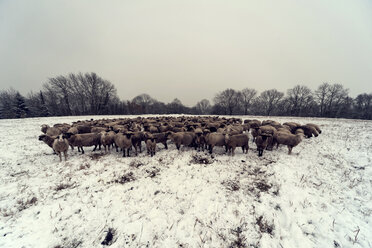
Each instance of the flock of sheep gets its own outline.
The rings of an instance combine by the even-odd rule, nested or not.
[[[234,155],[236,147],[241,147],[244,153],[248,153],[250,132],[257,147],[258,156],[262,156],[264,150],[272,150],[274,146],[286,145],[291,155],[292,148],[298,145],[304,137],[309,138],[313,136],[317,137],[321,132],[320,128],[314,124],[303,125],[293,122],[280,123],[272,120],[261,121],[257,120],[244,120],[237,118],[201,117],[170,117],[164,117],[105,119],[73,122],[73,124],[56,124],[52,127],[42,124],[41,131],[45,134],[39,135],[39,140],[44,142],[54,150],[59,156],[62,162],[62,152],[66,161],[68,148],[78,147],[78,151],[84,153],[83,147],[94,146],[93,152],[102,145],[106,151],[113,147],[122,149],[123,157],[130,156],[130,151],[134,148],[135,155],[142,151],[142,142],[146,143],[147,153],[151,156],[155,155],[157,143],[162,143],[167,150],[167,140],[171,140],[179,150],[181,146],[193,147],[199,151],[207,149],[211,154],[215,146],[224,147],[229,154]]]

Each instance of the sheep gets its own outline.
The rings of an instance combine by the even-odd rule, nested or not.
[[[302,129],[304,131],[305,137],[310,138],[314,135],[316,138],[319,134],[316,129],[313,126],[303,125],[301,126],[296,127],[295,131],[296,133],[297,129]]]
[[[91,133],[99,133],[107,131],[108,129],[104,127],[92,127],[91,129]]]
[[[95,146],[93,150],[94,151],[96,150],[97,146],[101,147],[101,135],[98,133],[91,133],[77,134],[67,133],[65,134],[70,145],[75,146],[77,146],[81,151],[83,155],[84,153],[83,145],[84,146],[86,147],[91,146]]]
[[[322,132],[318,125],[312,123],[309,123],[305,125],[308,126],[315,128],[318,133],[321,134]]]
[[[225,135],[225,143],[229,152],[231,152],[232,156],[236,155],[235,154],[234,152],[237,146],[242,147],[243,153],[247,154],[249,147],[249,138],[247,134],[243,134],[229,135],[227,132]]]
[[[63,153],[65,158],[65,161],[67,161],[67,150],[68,152],[69,143],[67,140],[65,135],[61,134],[57,137],[59,138],[54,139],[53,145],[53,149],[59,156],[61,162],[62,162],[62,158],[61,153]]]
[[[147,151],[147,153],[151,155],[151,157],[155,155],[156,149],[156,142],[154,136],[151,134],[147,134],[146,137],[146,142],[145,140]]]
[[[231,135],[242,134],[244,130],[245,129],[241,126],[234,126],[230,125],[226,128],[226,132],[227,132]]]
[[[118,147],[122,149],[123,153],[123,157],[125,157],[127,151],[127,157],[131,156],[130,155],[129,152],[132,146],[132,140],[133,132],[126,132],[125,134],[121,133],[119,133],[115,134],[114,141],[117,149]]]
[[[137,157],[138,153],[138,149],[141,154],[142,150],[142,141],[144,141],[145,140],[144,133],[140,131],[137,131],[133,133],[132,138],[132,144],[135,150],[135,154]],[[138,130],[137,127],[136,130]]]
[[[225,140],[225,136],[221,133],[217,133],[213,132],[214,133],[208,133],[206,136],[206,142],[208,146],[209,150],[209,153],[212,154],[214,146],[226,146]],[[225,147],[225,148],[227,152],[227,147]]]
[[[164,132],[162,133],[156,133],[152,134],[155,139],[156,143],[161,143],[163,144],[165,149],[168,149],[167,142],[168,137],[168,133]]]
[[[52,148],[54,153],[56,153],[54,149],[53,148],[53,143],[56,137],[57,136],[51,136],[44,134],[42,135],[40,135],[38,139],[40,140],[38,141],[42,141],[50,147]]]
[[[105,148],[105,152],[107,151],[107,147],[110,152],[110,146],[114,144],[114,142],[115,132],[111,131],[104,131],[106,132],[101,132],[101,143],[104,147]]]
[[[92,127],[88,125],[77,125],[76,127],[78,130],[78,134],[91,133],[91,131]]]
[[[258,152],[258,156],[261,157],[263,154],[263,152],[267,147],[270,141],[269,141],[272,137],[269,135],[258,135],[255,140],[255,141],[257,148]]]
[[[268,137],[268,143],[266,147],[267,150],[272,150],[273,146],[273,135],[276,133],[277,129],[269,125],[263,125],[265,126],[261,126],[258,131],[259,135],[263,135]]]
[[[286,122],[282,124],[284,125],[282,126],[286,126],[289,127],[292,133],[294,133],[297,127],[302,126],[298,123],[294,122]]]
[[[198,151],[202,150],[203,151],[204,151],[206,143],[206,141],[203,130],[199,127],[195,129],[196,138],[195,143]]]
[[[57,136],[61,134],[62,132],[59,128],[55,127],[50,127],[49,125],[45,125],[45,124],[41,126],[41,131],[45,134],[51,136]]]
[[[168,134],[173,143],[175,144],[178,150],[180,150],[180,145],[189,146],[195,145],[196,135],[195,133],[191,132],[181,132],[175,133],[170,131]]]
[[[149,132],[152,133],[159,133],[159,129],[155,126],[154,125],[150,125],[149,128]]]
[[[274,134],[274,139],[277,144],[277,149],[280,143],[281,144],[287,145],[289,152],[288,150],[288,154],[291,154],[292,148],[296,146],[302,141],[303,135],[304,134],[296,134],[298,135],[289,134],[285,132],[278,132]]]

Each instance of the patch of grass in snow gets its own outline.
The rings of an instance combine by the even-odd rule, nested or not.
[[[267,221],[267,220],[264,219],[262,215],[257,218],[256,219],[256,223],[259,227],[260,232],[263,233],[267,233],[271,235],[272,235],[274,230],[274,226],[273,224],[269,224]]]
[[[88,156],[93,160],[99,160],[103,155],[104,157],[105,153],[93,153]]]
[[[127,173],[122,176],[121,176],[117,179],[112,182],[123,184],[130,182],[135,180],[135,178],[133,174],[133,172],[128,172],[130,173]]]
[[[247,238],[245,236],[243,233],[243,227],[239,226],[237,228],[233,229],[231,229],[231,233],[234,235],[234,239],[229,246],[229,248],[239,248],[248,247],[246,243]]]
[[[76,248],[80,246],[83,242],[81,240],[73,239],[72,241],[65,241],[66,240],[67,240],[67,237],[65,237],[64,240],[65,242],[66,243],[62,245],[58,245],[53,248]]]
[[[58,184],[55,188],[56,192],[57,191],[63,190],[69,188],[73,188],[74,186],[74,185],[72,182],[71,184],[67,183],[60,183],[62,184]]]
[[[227,190],[234,191],[238,191],[240,188],[240,184],[238,180],[225,180],[227,181],[223,181],[221,184],[225,186]]]
[[[214,161],[212,157],[200,154],[194,154],[192,157],[191,161],[189,162],[192,164],[212,164]]]
[[[17,201],[18,206],[17,208],[20,212],[28,208],[33,205],[35,205],[38,200],[35,196],[33,197],[25,200],[21,199]]]
[[[141,166],[145,165],[145,163],[137,159],[134,159],[136,160],[131,161],[129,165],[130,167],[139,168]]]
[[[108,246],[109,246],[115,242],[114,235],[115,237],[116,231],[116,230],[112,228],[109,228],[104,239],[101,243],[101,245]]]
[[[148,177],[152,178],[158,175],[160,171],[160,169],[155,167],[153,167],[149,169],[146,169],[146,174],[147,172]]]

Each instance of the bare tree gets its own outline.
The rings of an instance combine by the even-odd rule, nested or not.
[[[233,89],[231,89],[229,88],[217,94],[214,98],[214,100],[215,104],[220,106],[224,109],[225,113],[224,114],[232,115],[234,112],[239,106],[238,106],[241,101],[241,94]]]
[[[284,95],[284,93],[280,92],[275,89],[273,89],[269,90],[263,91],[257,99],[256,104],[257,108],[262,109],[263,113],[268,116],[272,115],[278,108],[278,106],[280,102]]]
[[[313,101],[312,92],[307,86],[296,85],[294,88],[288,90],[287,93],[287,98],[289,110],[289,114],[292,115],[297,116],[301,116],[304,110],[309,108],[309,107]]]
[[[315,92],[316,100],[319,107],[320,115],[321,117],[325,116],[326,106],[328,94],[330,86],[330,84],[328,83],[322,83]]]
[[[196,106],[195,107],[198,114],[204,114],[202,115],[210,114],[211,109],[211,105],[209,101],[210,100],[204,99],[200,101],[196,104]]]
[[[151,97],[150,95],[146,94],[140,94],[132,99],[132,102],[140,106],[141,106],[141,113],[146,114],[150,113],[151,104],[152,105],[154,104],[156,100]]]
[[[244,88],[241,92],[242,106],[244,111],[244,115],[247,115],[250,110],[251,107],[255,97],[256,97],[257,93],[256,89]]]
[[[332,85],[328,83],[324,83],[319,86],[315,93],[320,112],[320,116],[325,117],[339,117],[341,113],[345,108],[345,104],[350,105],[351,103],[348,94],[348,89],[344,89],[344,87],[340,84],[334,84]]]
[[[106,113],[110,110],[108,106],[112,102],[118,100],[116,90],[113,84],[108,81],[101,78],[96,73],[88,73],[84,74],[81,73],[77,74],[71,74],[67,77],[63,76],[59,76],[54,78],[50,78],[47,83],[44,84],[44,89],[46,96],[46,101],[48,101],[48,105],[54,114],[55,115],[89,114],[101,114]]]
[[[357,118],[368,119],[372,119],[372,93],[370,94],[369,94],[363,93],[365,94],[360,94],[356,97],[355,101],[355,105],[356,111],[359,115],[358,114]]]

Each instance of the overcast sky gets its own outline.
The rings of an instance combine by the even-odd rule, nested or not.
[[[261,91],[273,88],[284,91],[298,84],[304,84],[315,90],[322,82],[340,83],[350,90],[353,97],[360,93],[372,93],[372,1],[346,0],[291,0],[254,1],[198,0],[176,1],[172,0],[124,1],[83,0],[79,1],[0,0],[0,90],[12,87],[24,94],[40,90],[48,78],[73,72],[94,72],[116,85],[120,99],[131,99],[138,94],[147,93],[160,101],[169,102],[176,97],[189,107],[204,98],[211,100],[216,93],[227,88],[241,89],[247,87]]]

